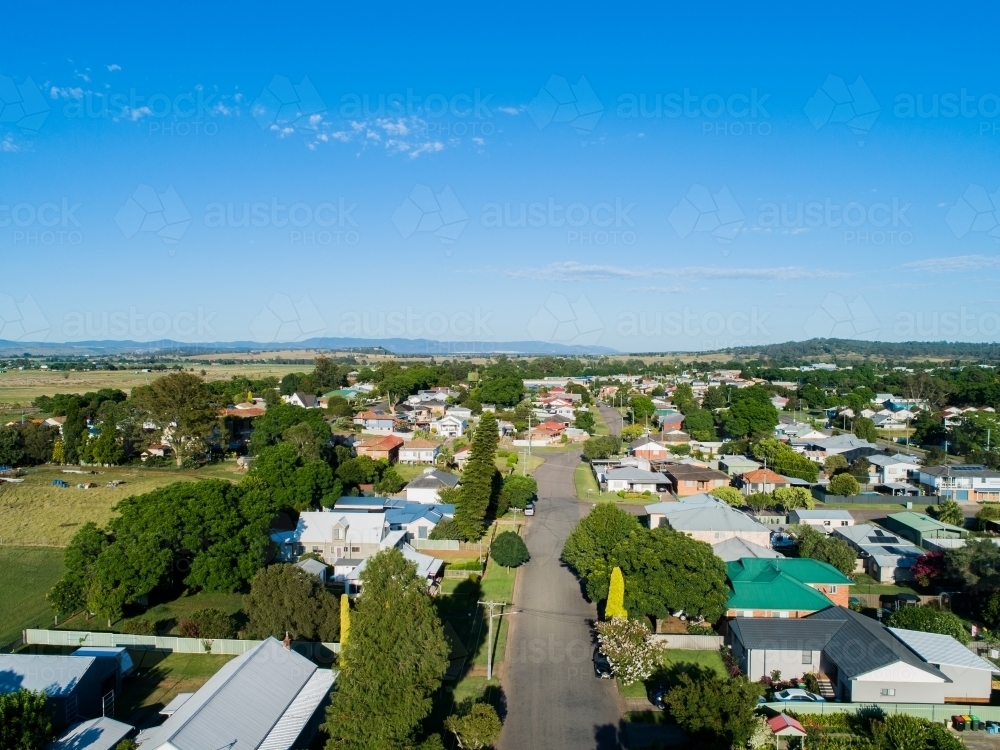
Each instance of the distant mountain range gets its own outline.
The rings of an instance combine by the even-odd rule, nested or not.
[[[423,355],[532,354],[584,355],[617,354],[617,350],[608,347],[529,341],[490,342],[484,341],[450,342],[425,339],[320,337],[296,342],[280,342],[265,344],[252,341],[193,343],[170,340],[146,341],[93,340],[59,343],[0,340],[0,354],[21,354],[25,352],[37,355],[88,355],[167,352],[188,354],[267,351],[330,350],[378,350],[396,354]]]

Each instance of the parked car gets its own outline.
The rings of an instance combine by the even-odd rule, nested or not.
[[[598,678],[605,679],[611,679],[613,676],[613,670],[609,660],[600,650],[599,648],[595,648],[593,654],[593,658],[595,674]]]
[[[650,691],[648,697],[650,702],[657,708],[664,711],[666,708],[665,697],[668,690],[666,687],[661,686],[657,686]]]
[[[525,516],[534,516],[535,510],[534,503],[529,502],[525,507],[524,512]]]
[[[803,689],[793,688],[776,692],[773,699],[778,702],[825,702],[825,699],[821,696]]]

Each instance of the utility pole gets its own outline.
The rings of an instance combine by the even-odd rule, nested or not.
[[[507,606],[509,604],[505,602],[483,601],[478,601],[479,604],[485,607],[489,607],[490,612],[488,616],[489,620],[487,651],[487,656],[488,660],[487,667],[487,680],[492,679],[492,664],[493,642],[493,621],[495,617],[498,618],[507,615],[517,614],[517,611],[505,612],[494,615],[494,609]]]

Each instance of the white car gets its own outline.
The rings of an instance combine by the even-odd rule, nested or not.
[[[524,516],[534,516],[535,510],[534,503],[529,502],[525,507],[524,512]]]
[[[825,699],[821,696],[806,690],[796,688],[779,691],[774,694],[774,700],[780,702],[825,702]]]

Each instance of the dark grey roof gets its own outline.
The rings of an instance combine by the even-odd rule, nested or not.
[[[875,620],[843,607],[831,607],[808,616],[804,621],[842,622],[823,650],[847,678],[854,678],[900,661],[950,682],[952,681],[939,670],[925,662],[890,633],[888,629]]]
[[[738,617],[730,624],[734,634],[746,648],[756,650],[824,650],[830,640],[843,625],[844,620],[826,620],[767,618],[752,618]]]
[[[408,483],[407,488],[436,489],[444,487],[456,487],[461,479],[456,475],[450,473],[432,469],[423,473]]]
[[[946,466],[920,467],[920,472],[933,476],[973,477],[978,478],[995,478],[1000,477],[1000,471],[993,470],[989,469],[983,465],[950,465]]]

